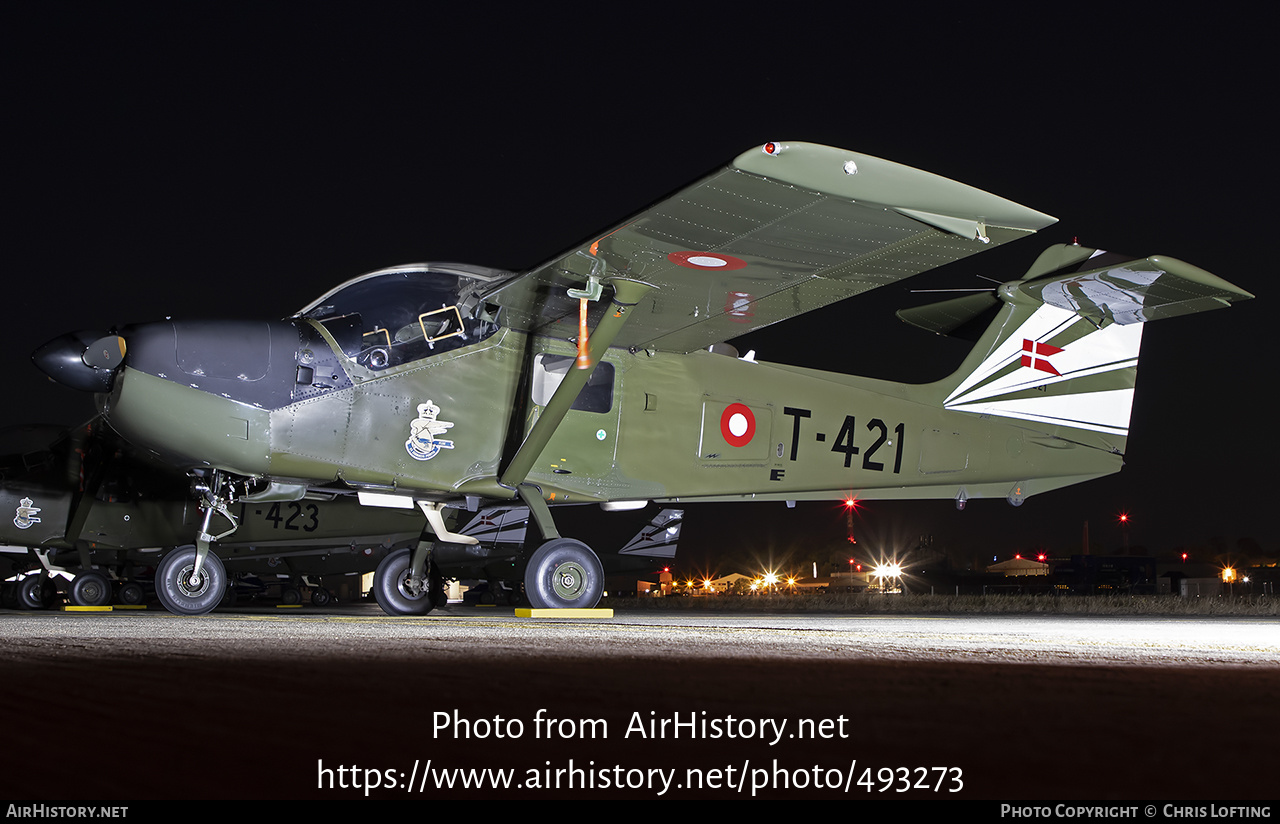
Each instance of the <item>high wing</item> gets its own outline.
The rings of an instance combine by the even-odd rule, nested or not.
[[[690,352],[968,256],[1051,225],[1057,219],[999,197],[940,176],[867,155],[809,143],[771,143],[740,154],[731,164],[648,208],[591,241],[497,286],[485,299],[502,307],[506,326],[568,340],[577,334],[578,301],[567,294],[569,288],[581,288],[591,275],[639,280],[657,287],[643,298],[614,345]],[[594,302],[590,324],[595,326],[606,303]]]

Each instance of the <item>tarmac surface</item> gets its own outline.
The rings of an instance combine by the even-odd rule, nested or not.
[[[624,611],[609,619],[519,619],[507,608],[451,608],[420,618],[390,618],[369,604],[318,611],[247,608],[190,619],[156,611],[100,614],[0,612],[0,691],[10,718],[0,761],[4,797],[43,800],[98,799],[767,798],[1104,799],[1272,799],[1280,701],[1280,620],[1274,618],[785,614]]]

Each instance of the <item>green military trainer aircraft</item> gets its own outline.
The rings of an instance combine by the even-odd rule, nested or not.
[[[1251,295],[1194,266],[1163,256],[1132,259],[1076,245],[1051,246],[1024,275],[993,290],[898,313],[907,322],[946,335],[991,319],[958,371],[934,384],[909,385],[755,361],[724,343],[745,333],[1025,236],[1056,222],[1052,217],[958,182],[870,156],[806,143],[768,143],[574,249],[526,272],[510,272],[453,263],[389,267],[348,281],[281,322],[167,321],[60,337],[34,353],[36,365],[64,384],[98,393],[104,417],[119,434],[195,475],[203,517],[190,563],[168,569],[170,587],[196,589],[212,570],[205,557],[238,501],[299,501],[312,490],[353,495],[364,505],[421,510],[435,539],[378,570],[379,601],[393,615],[428,612],[434,557],[484,552],[456,530],[461,515],[522,501],[544,539],[514,565],[512,575],[535,606],[591,607],[601,597],[601,561],[584,543],[559,535],[551,507],[585,502],[622,510],[656,502],[905,498],[1005,498],[1010,502],[1119,471],[1123,461],[1143,322],[1226,306]]]

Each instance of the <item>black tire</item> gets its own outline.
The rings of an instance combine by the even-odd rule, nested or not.
[[[301,593],[297,588],[291,587],[285,587],[282,591],[281,596],[281,600],[284,605],[291,606],[301,605],[302,597]]]
[[[112,589],[110,581],[103,574],[92,571],[85,571],[76,575],[71,584],[69,595],[71,601],[74,605],[96,607],[110,604],[112,596]]]
[[[155,577],[156,594],[162,605],[171,612],[182,615],[204,615],[216,608],[226,594],[227,578],[224,565],[218,557],[211,552],[206,555],[198,581],[193,586],[188,579],[196,560],[196,548],[188,546],[174,549],[163,558],[156,570]]]
[[[525,593],[531,606],[538,608],[594,608],[602,596],[604,580],[603,568],[598,558],[590,548],[581,542],[571,539],[561,538],[546,543],[530,557],[524,577]]]
[[[120,604],[132,606],[138,605],[142,603],[145,597],[145,593],[141,585],[135,582],[128,582],[121,586],[117,594],[117,599]]]
[[[45,587],[45,583],[42,576],[37,575],[27,577],[17,584],[16,599],[18,606],[22,609],[35,610],[47,608]]]
[[[328,590],[321,587],[317,587],[312,589],[310,597],[311,604],[316,607],[327,607],[332,601],[332,595]]]
[[[433,602],[429,591],[415,596],[405,585],[409,574],[411,562],[411,550],[404,548],[388,555],[379,565],[374,577],[373,592],[379,605],[387,614],[396,616],[409,615],[424,615],[430,612],[433,607]]]

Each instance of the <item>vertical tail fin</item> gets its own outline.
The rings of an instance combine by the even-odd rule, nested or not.
[[[906,322],[940,333],[953,333],[989,310],[1000,309],[958,372],[939,384],[946,409],[1017,419],[1098,433],[1117,450],[1128,431],[1143,323],[1225,306],[1253,296],[1208,272],[1172,258],[1156,256],[1136,260],[1079,246],[1058,245],[1045,251],[1022,280],[1006,283],[985,299],[969,297],[897,313]]]
[[[619,555],[633,555],[660,558],[675,558],[683,518],[683,510],[671,509],[663,509],[619,551]]]

